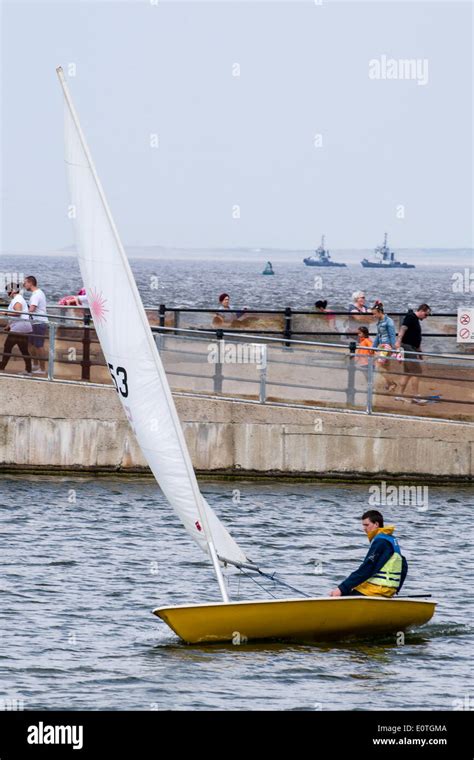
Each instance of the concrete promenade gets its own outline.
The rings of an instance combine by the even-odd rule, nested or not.
[[[357,480],[404,479],[410,481],[472,482],[474,471],[474,425],[469,423],[309,409],[293,407],[177,395],[175,399],[195,468],[201,475],[236,477],[332,478],[353,481]],[[126,474],[149,472],[113,388],[58,381],[52,382],[0,376],[0,472],[43,472],[104,474],[120,472]]]

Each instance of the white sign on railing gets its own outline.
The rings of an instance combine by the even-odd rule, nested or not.
[[[474,343],[474,308],[458,308],[457,319],[457,343]]]

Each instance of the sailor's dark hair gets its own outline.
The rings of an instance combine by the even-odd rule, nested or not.
[[[230,296],[226,293],[223,293],[219,295],[219,299],[218,299],[220,303],[222,303],[224,299],[229,297]]]
[[[27,281],[31,283],[32,285],[36,287],[37,285],[37,278],[31,275],[25,278],[25,281]]]
[[[315,307],[317,308],[321,308],[325,309],[326,308],[328,303],[327,300],[319,300],[315,302]]]
[[[379,511],[375,510],[368,510],[362,515],[361,520],[368,519],[374,523],[378,523],[380,528],[384,526],[384,520],[383,516]]]

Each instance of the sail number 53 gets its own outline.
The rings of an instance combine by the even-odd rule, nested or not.
[[[128,395],[127,372],[125,368],[121,367],[117,367],[116,370],[109,362],[108,366],[117,392],[125,398],[129,396]]]

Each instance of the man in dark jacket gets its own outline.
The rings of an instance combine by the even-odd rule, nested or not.
[[[362,517],[362,526],[367,535],[370,542],[370,548],[362,564],[335,589],[331,591],[330,596],[351,596],[358,595],[391,597],[400,590],[404,582],[408,568],[407,561],[401,554],[397,539],[392,535],[395,529],[394,525],[384,527],[384,520],[382,514],[376,510],[368,510]]]

